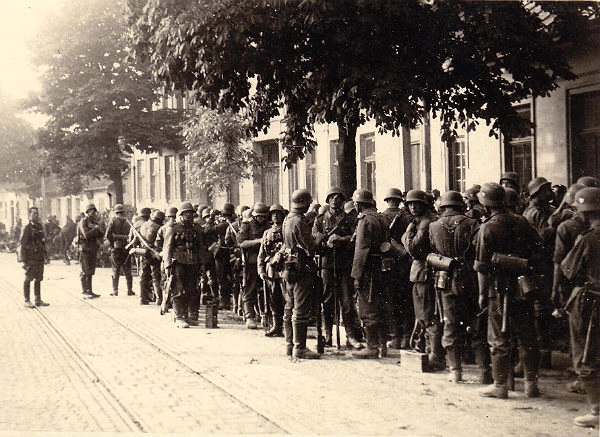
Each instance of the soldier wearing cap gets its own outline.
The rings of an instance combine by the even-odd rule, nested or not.
[[[429,225],[429,234],[432,251],[444,257],[453,259],[453,266],[447,271],[433,269],[434,273],[434,282],[441,301],[441,308],[437,308],[443,315],[443,333],[442,344],[445,349],[447,363],[451,373],[451,381],[456,382],[462,381],[462,360],[465,342],[466,326],[472,322],[477,311],[478,294],[476,290],[476,283],[472,264],[474,260],[474,239],[479,226],[478,221],[464,215],[465,207],[461,194],[455,191],[447,191],[440,199],[441,216]],[[484,341],[478,341],[476,349],[482,372],[481,378],[489,380],[489,359],[485,359]],[[438,275],[441,279],[445,276],[448,280],[436,280]]]
[[[478,221],[482,220],[484,210],[477,197],[477,195],[480,190],[480,186],[475,185],[470,188],[466,190],[465,194],[466,200],[466,206],[467,210],[465,214],[468,217]]]
[[[351,275],[354,281],[354,286],[358,296],[359,312],[366,335],[366,348],[353,352],[354,358],[369,359],[383,357],[387,354],[384,300],[384,288],[382,272],[382,266],[381,245],[388,240],[387,226],[386,221],[376,210],[373,195],[369,190],[359,189],[353,193],[352,199],[359,214],[355,235],[355,247]]]
[[[111,249],[111,255],[110,255],[112,271],[112,291],[111,296],[117,296],[119,279],[121,272],[126,277],[127,291],[128,296],[134,295],[132,285],[131,260],[125,247],[129,238],[130,226],[125,216],[125,210],[122,204],[116,204],[113,210],[114,214],[109,223],[106,230],[105,238],[110,243]]]
[[[168,276],[173,275],[172,297],[176,320],[176,326],[180,328],[189,328],[190,322],[195,325],[198,320],[198,311],[200,303],[200,298],[198,290],[200,267],[207,255],[207,248],[203,238],[202,229],[194,223],[194,208],[190,202],[184,202],[180,209],[181,221],[174,223],[172,227],[167,228],[165,238],[163,250],[163,263]]]
[[[396,188],[390,188],[384,199],[388,207],[382,214],[388,228],[389,238],[393,256],[393,264],[390,270],[384,274],[385,280],[386,319],[389,325],[386,331],[393,336],[387,346],[394,349],[409,349],[409,340],[414,324],[414,310],[412,302],[411,285],[409,280],[410,264],[410,257],[402,244],[401,239],[412,219],[410,212],[405,208],[399,208],[403,198],[402,191]]]
[[[576,417],[573,422],[578,426],[587,427],[599,427],[600,401],[600,326],[599,320],[600,314],[600,188],[594,187],[587,187],[577,192],[575,199],[578,212],[583,218],[589,229],[583,232],[577,240],[573,248],[561,264],[562,271],[575,287],[567,303],[567,309],[569,316],[571,339],[571,350],[574,367],[584,386],[590,410],[588,414]]]
[[[487,307],[488,321],[488,342],[491,348],[492,370],[494,384],[481,390],[480,395],[485,397],[508,398],[507,382],[511,363],[510,355],[513,337],[519,341],[519,354],[524,364],[525,382],[525,390],[528,397],[540,396],[537,384],[539,358],[539,349],[534,324],[534,314],[533,301],[519,298],[517,277],[521,272],[503,270],[491,261],[500,255],[509,255],[527,259],[529,266],[536,266],[536,256],[540,241],[539,236],[523,217],[508,212],[504,206],[505,192],[503,187],[495,183],[483,184],[479,197],[480,201],[486,209],[486,221],[481,225],[476,242],[474,268],[478,275],[479,289],[479,303],[481,310]],[[506,309],[507,325],[503,331],[503,318],[504,304],[507,300],[509,305]]]
[[[266,304],[273,318],[273,323],[269,330],[264,334],[268,337],[283,337],[283,320],[284,300],[282,286],[282,280],[280,276],[280,250],[283,245],[283,239],[282,226],[285,215],[285,210],[280,204],[274,204],[268,209],[271,217],[272,226],[264,232],[258,255],[257,267],[259,276],[263,281],[267,295]]]
[[[435,217],[429,209],[426,194],[420,190],[412,190],[407,193],[406,200],[413,218],[402,238],[402,242],[413,260],[411,266],[410,279],[413,284],[413,301],[416,321],[423,328],[421,332],[426,333],[425,338],[429,356],[429,360],[432,370],[445,370],[444,353],[441,341],[442,337],[442,330],[441,321],[435,307],[435,291],[433,285],[433,279],[428,272],[426,257],[430,253],[429,224],[434,221]]]
[[[237,237],[237,241],[242,251],[244,259],[243,273],[244,277],[243,297],[244,313],[246,320],[246,327],[249,329],[256,329],[257,327],[255,306],[258,304],[258,297],[257,293],[260,286],[259,281],[263,281],[258,276],[257,263],[258,253],[264,232],[269,228],[269,207],[263,203],[256,203],[252,209],[251,220],[248,222],[243,222]]]
[[[321,276],[323,283],[323,305],[326,345],[332,346],[332,329],[334,321],[339,322],[339,316],[340,312],[345,326],[347,346],[359,349],[363,347],[361,343],[362,334],[354,300],[354,292],[353,283],[350,273],[353,256],[353,249],[351,241],[355,226],[355,222],[343,209],[345,197],[341,189],[337,187],[331,187],[324,198],[329,207],[314,222],[312,229],[312,235],[318,245],[321,258]]]
[[[29,308],[50,305],[41,299],[41,281],[43,280],[44,266],[46,255],[45,234],[40,221],[38,208],[36,206],[29,208],[29,222],[24,228],[20,237],[20,259],[23,264],[25,272],[25,277],[23,285],[24,301],[24,305]],[[33,280],[34,284],[34,291],[35,305],[30,302],[30,285]]]
[[[164,225],[165,213],[159,210],[154,210],[151,214],[150,219],[142,224],[139,231],[140,236],[154,252],[149,250],[142,258],[141,266],[140,285],[140,305],[146,305],[150,302],[156,302],[159,306],[162,302],[161,265],[161,259],[157,258],[155,254],[160,253],[156,249],[156,241],[159,229]]]
[[[92,282],[92,278],[95,272],[98,251],[102,240],[104,236],[104,230],[99,221],[98,212],[94,204],[87,204],[85,211],[85,217],[80,220],[77,229],[77,234],[80,250],[81,281],[83,298],[95,298],[100,296],[93,292]]]
[[[552,305],[550,299],[552,284],[553,268],[552,255],[554,250],[555,234],[555,228],[550,225],[550,219],[556,209],[550,204],[554,197],[551,187],[551,183],[543,177],[537,177],[528,184],[530,202],[523,215],[534,229],[538,232],[543,243],[539,248],[540,252],[540,258],[544,261],[541,266],[543,277],[543,291],[536,303],[535,311],[537,324],[538,341],[542,350],[542,360],[545,365],[549,362],[551,343],[550,337],[551,325],[555,323],[551,315],[552,311]]]
[[[283,228],[284,249],[289,255],[284,272],[285,284],[284,296],[285,300],[284,317],[284,333],[286,341],[286,353],[296,358],[311,359],[320,358],[319,354],[312,351],[306,347],[307,331],[314,300],[313,292],[313,284],[316,271],[316,266],[313,259],[317,246],[315,241],[311,234],[311,228],[305,216],[312,201],[312,197],[309,191],[304,188],[293,192],[291,198],[291,211],[282,224]]]

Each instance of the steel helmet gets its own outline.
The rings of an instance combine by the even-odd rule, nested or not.
[[[190,212],[195,212],[193,206],[191,202],[183,202],[179,211],[180,211],[180,214],[183,214],[185,212],[192,211]]]
[[[167,209],[166,217],[176,217],[177,215],[178,209],[175,207],[171,207]]]
[[[465,195],[468,199],[472,200],[473,199],[477,199],[477,195],[479,192],[481,188],[480,186],[478,187],[474,185],[475,186],[473,186],[465,191]]]
[[[205,207],[201,212],[201,216],[202,218],[206,218],[210,216],[211,212],[211,209],[209,207]]]
[[[87,205],[85,211],[87,213],[93,210],[96,210],[97,212],[97,209],[93,203],[91,203]]]
[[[423,203],[423,204],[428,206],[430,205],[429,201],[427,197],[427,193],[421,190],[410,190],[407,194],[406,196],[405,203],[416,202]]]
[[[269,209],[269,213],[279,212],[284,213],[285,213],[285,210],[282,205],[278,204],[273,204]]]
[[[396,199],[400,201],[403,199],[402,191],[400,189],[394,188],[390,188],[386,194],[384,201],[388,201],[390,199]]]
[[[465,205],[461,193],[454,191],[448,191],[441,196],[439,206],[442,207],[453,206],[464,207]]]
[[[229,216],[234,215],[235,211],[235,208],[233,204],[231,203],[226,203],[223,205],[222,214],[224,216]]]
[[[269,207],[265,204],[261,202],[256,202],[252,210],[252,216],[256,217],[257,216],[268,216],[269,214]]]
[[[312,195],[308,190],[304,189],[299,189],[292,192],[291,200],[292,208],[301,209],[309,207],[312,201]]]
[[[496,207],[500,207],[504,205],[505,193],[505,189],[500,184],[492,182],[483,184],[481,189],[478,194],[478,198],[481,204],[485,206]]]
[[[375,204],[374,203],[374,201],[373,194],[369,191],[365,189],[358,189],[356,190],[355,190],[352,196],[352,200],[357,203]]]
[[[597,178],[590,176],[583,176],[579,178],[578,177],[577,183],[583,185],[587,187],[600,187],[600,180]]]
[[[528,183],[528,189],[529,195],[530,197],[534,197],[543,187],[547,187],[550,188],[551,184],[546,178],[542,177],[537,177]]]
[[[114,207],[114,212],[117,213],[125,212],[125,209],[123,205],[121,204],[116,204]]]
[[[149,218],[151,214],[152,210],[150,208],[146,207],[145,207],[140,210],[140,216],[145,218]]]
[[[165,217],[165,215],[163,211],[156,209],[158,210],[154,210],[151,215],[151,220],[155,221],[156,222],[160,222],[164,221]]]
[[[565,203],[569,205],[574,206],[575,198],[576,193],[580,190],[584,188],[586,188],[586,186],[580,183],[575,183],[570,186],[567,191],[564,198]]]
[[[576,193],[575,200],[576,207],[578,212],[585,212],[600,211],[600,188],[596,187],[587,187],[580,190]]]
[[[338,187],[331,187],[327,193],[325,198],[325,202],[328,202],[330,197],[334,195],[338,194],[342,196],[342,198],[345,198],[343,191]]]
[[[513,182],[513,184],[518,186],[518,182],[519,178],[517,173],[515,172],[506,172],[502,174],[502,175],[499,181],[501,185],[503,181],[508,181]]]

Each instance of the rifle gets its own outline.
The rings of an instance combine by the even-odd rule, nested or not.
[[[139,240],[142,245],[146,249],[147,249],[154,258],[158,260],[162,259],[161,255],[153,248],[149,245],[141,234],[139,233],[128,219],[126,219],[128,224],[130,225],[132,233],[133,233],[137,240]],[[126,246],[126,249],[129,249],[136,240],[134,239],[133,241]]]
[[[172,270],[166,277],[164,294],[160,309],[160,314],[163,315],[167,313],[170,306],[172,296],[173,276]]]

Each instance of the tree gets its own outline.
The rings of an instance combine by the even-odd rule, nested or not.
[[[35,62],[43,67],[43,90],[41,95],[31,102],[32,107],[50,116],[39,144],[47,151],[51,168],[61,179],[66,190],[71,191],[79,189],[82,176],[100,177],[107,176],[114,184],[116,202],[123,202],[123,172],[128,166],[128,155],[134,147],[143,150],[156,150],[163,147],[180,148],[179,124],[182,118],[175,110],[152,110],[160,97],[156,91],[159,87],[144,66],[128,58],[126,39],[127,26],[123,1],[109,0],[74,0],[51,20],[34,47]]]
[[[182,125],[183,144],[189,153],[190,181],[201,188],[210,192],[217,188],[230,193],[232,186],[240,180],[251,176],[253,168],[260,166],[259,159],[252,149],[245,129],[244,122],[240,116],[229,111],[219,113],[213,110],[199,109],[196,113],[188,118]]]
[[[252,121],[249,130],[252,135],[268,128],[270,119],[284,107],[286,118],[283,146],[287,152],[285,163],[290,165],[315,147],[313,123],[335,123],[339,131],[342,188],[349,193],[356,187],[356,128],[371,118],[381,132],[401,133],[402,127],[415,127],[430,113],[441,118],[444,139],[449,141],[460,127],[475,129],[477,120],[484,120],[495,132],[508,133],[520,121],[512,104],[530,96],[546,96],[562,79],[573,79],[560,40],[560,18],[548,24],[547,13],[525,8],[521,2],[463,2],[452,0],[421,1],[417,0],[211,0],[192,2],[180,0],[129,0],[133,46],[137,59],[150,62],[156,78],[175,88],[193,90],[199,103],[213,109],[248,112]]]

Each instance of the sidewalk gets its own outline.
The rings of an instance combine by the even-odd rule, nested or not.
[[[203,427],[207,420],[199,420],[200,431],[257,433],[266,432],[304,434],[356,434],[528,436],[543,435],[596,436],[598,431],[581,429],[572,425],[573,416],[585,410],[584,397],[565,392],[565,381],[553,370],[541,379],[542,399],[526,399],[521,391],[511,392],[507,401],[480,398],[477,394],[478,385],[473,383],[476,369],[466,366],[466,383],[458,385],[447,383],[445,373],[423,374],[404,369],[395,357],[372,362],[353,360],[349,354],[328,350],[322,360],[293,362],[286,358],[283,339],[267,339],[262,331],[249,331],[223,313],[219,313],[220,329],[208,330],[202,327],[180,330],[174,327],[171,316],[160,316],[156,306],[139,306],[138,297],[110,296],[110,270],[99,269],[94,279],[95,291],[103,296],[90,302],[105,314],[96,311],[80,299],[78,265],[67,267],[55,261],[47,270],[43,296],[53,305],[41,310],[70,334],[105,377],[115,384],[123,383],[120,375],[127,374],[148,392],[144,399],[129,393],[131,385],[121,393],[124,404],[135,406],[135,411],[146,420],[147,432],[174,431],[169,423],[160,422],[153,397],[167,391],[172,384],[161,385],[152,391],[152,373],[158,370],[147,361],[158,360],[155,350],[144,342],[116,323],[111,317],[142,335],[198,372],[205,384],[197,383],[200,394],[181,396],[180,406],[191,402],[202,417],[209,416],[211,424],[222,424],[219,428]],[[22,274],[14,266],[14,258],[0,257],[1,278],[19,288]],[[131,355],[126,361],[137,359],[147,366],[141,369],[123,369],[119,372],[110,372],[110,364],[102,364],[110,354],[113,364]],[[518,379],[517,390],[522,390],[522,382]],[[96,352],[102,359],[92,360]],[[172,396],[180,397],[176,389]]]

